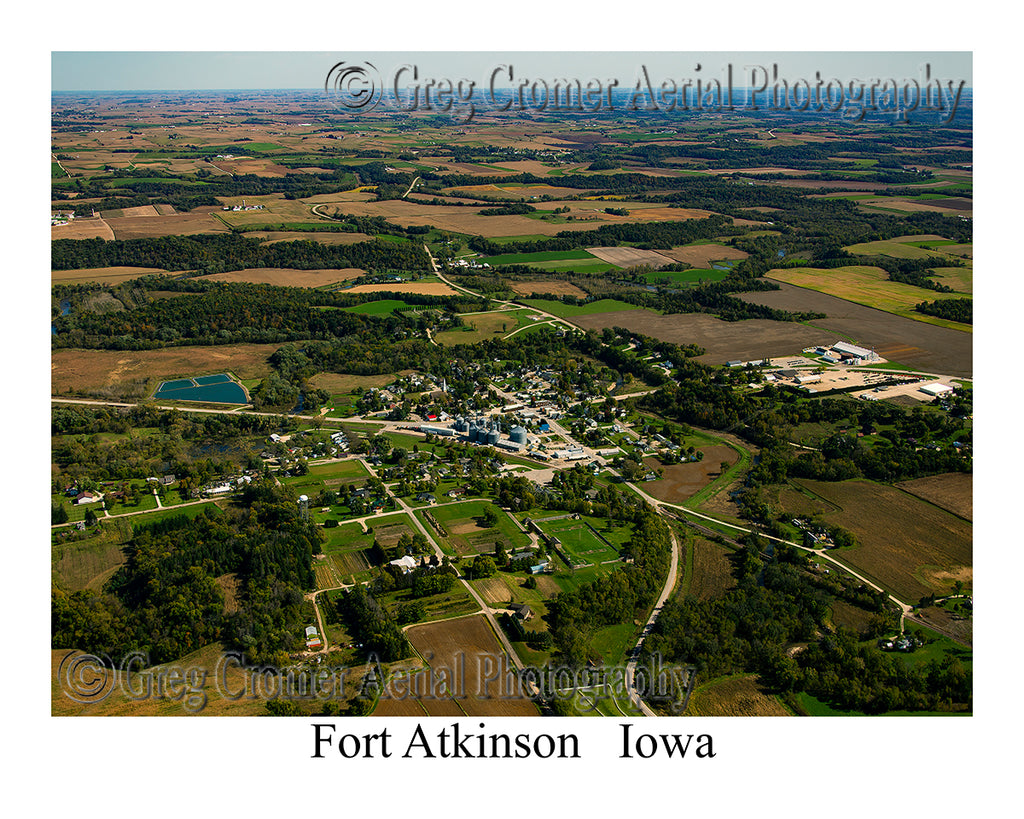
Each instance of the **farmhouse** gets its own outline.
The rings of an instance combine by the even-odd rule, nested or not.
[[[403,574],[407,574],[419,567],[419,561],[414,557],[410,555],[406,555],[396,560],[390,561],[389,565],[398,566],[401,570]]]
[[[86,504],[100,501],[104,498],[102,494],[87,490],[76,495],[75,500],[76,505]]]
[[[524,622],[530,619],[533,615],[531,608],[526,604],[513,604],[510,608],[515,615],[519,620]]]

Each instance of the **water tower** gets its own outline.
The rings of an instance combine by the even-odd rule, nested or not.
[[[301,519],[308,522],[309,516],[309,501],[308,496],[303,494],[299,496],[298,503],[299,512]]]

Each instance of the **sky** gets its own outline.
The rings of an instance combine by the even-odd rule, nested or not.
[[[475,52],[349,51],[131,51],[55,51],[51,53],[52,91],[259,89],[322,89],[329,69],[339,61],[374,64],[387,84],[402,65],[415,66],[420,78],[470,79],[485,84],[495,69],[511,65],[515,80],[557,77],[615,79],[633,86],[644,65],[655,82],[724,76],[731,65],[736,87],[756,85],[777,65],[779,78],[792,82],[803,78],[813,85],[817,75],[842,81],[880,79],[905,80],[935,78],[972,87],[972,54],[968,51],[952,52],[830,51],[808,52],[780,51],[708,51],[704,52],[628,51],[497,51]]]

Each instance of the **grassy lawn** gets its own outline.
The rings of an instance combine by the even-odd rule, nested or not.
[[[462,320],[464,324],[462,328],[444,331],[436,334],[434,338],[437,343],[446,345],[467,344],[473,344],[481,341],[500,337],[518,328],[522,323],[516,313],[526,313],[520,309],[514,313],[507,311],[497,311],[464,316]]]
[[[480,553],[492,554],[496,540],[503,542],[507,550],[518,549],[529,545],[530,540],[527,535],[519,530],[506,512],[489,501],[475,500],[431,507],[428,511],[447,532],[446,539],[459,555],[471,556]],[[497,523],[490,527],[484,523],[483,516],[486,509],[493,509],[497,515]],[[427,523],[428,530],[436,531]]]

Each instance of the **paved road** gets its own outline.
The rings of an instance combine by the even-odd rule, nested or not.
[[[680,553],[680,546],[674,531],[669,527],[672,546],[670,566],[666,581],[637,643],[633,649],[626,667],[625,682],[626,690],[633,705],[639,708],[645,716],[656,716],[655,712],[646,705],[636,687],[635,678],[635,672],[639,654],[646,637],[650,632],[664,605],[676,584],[678,576],[678,568]]]

